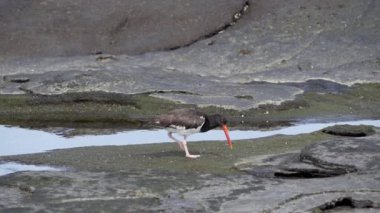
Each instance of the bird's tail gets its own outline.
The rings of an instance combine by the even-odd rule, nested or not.
[[[144,117],[140,119],[144,125],[144,126],[149,127],[159,127],[160,125],[160,124],[159,120],[157,116],[150,116],[148,117]]]

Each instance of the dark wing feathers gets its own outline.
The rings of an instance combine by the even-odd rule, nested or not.
[[[155,120],[155,124],[157,124],[163,127],[168,127],[172,125],[177,126],[183,126],[187,129],[192,128],[196,128],[202,125],[205,121],[205,114],[197,111],[194,109],[176,109],[165,114],[158,116]]]

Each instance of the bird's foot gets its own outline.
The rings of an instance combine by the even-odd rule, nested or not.
[[[195,155],[187,154],[186,157],[188,158],[195,159],[200,157],[200,155]]]

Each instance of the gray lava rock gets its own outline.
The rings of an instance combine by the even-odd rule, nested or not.
[[[309,163],[322,168],[346,172],[365,171],[377,169],[380,169],[380,140],[361,139],[335,138],[337,139],[334,139],[311,145],[301,150],[300,159],[303,162]]]
[[[288,179],[277,181],[271,179],[267,179],[260,183],[252,181],[246,181],[244,187],[242,182],[240,187],[231,190],[243,192],[233,197],[227,197],[227,201],[223,202],[218,212],[271,212],[275,213],[292,212],[311,212],[318,209],[324,209],[318,207],[330,206],[332,211],[340,205],[336,205],[339,200],[348,199],[355,203],[352,210],[360,210],[360,208],[371,208],[375,212],[379,210],[380,199],[380,194],[378,190],[380,186],[376,178],[380,176],[376,173],[374,174],[342,176],[327,178],[299,179]],[[214,187],[211,186],[194,192],[187,193],[200,200],[211,197],[217,197],[223,194],[214,195],[212,194]],[[265,185],[264,189],[257,187],[261,185]],[[364,203],[368,205],[361,205]]]
[[[9,75],[4,78],[5,82],[0,90],[4,92],[12,90],[12,88],[17,87],[22,91],[34,94],[47,95],[53,95],[69,93],[98,92],[105,91],[109,93],[124,94],[149,94],[152,96],[163,98],[188,104],[195,104],[203,106],[211,105],[222,106],[226,108],[241,109],[247,109],[256,107],[262,104],[278,104],[286,100],[290,100],[297,94],[303,92],[300,89],[285,85],[253,84],[238,85],[216,77],[204,77],[163,70],[137,67],[139,68],[131,68],[127,71],[115,70],[77,71],[79,70],[47,72],[42,74],[23,74]],[[254,97],[253,100],[241,98],[241,95],[250,96]]]
[[[0,211],[22,210],[28,212],[34,212],[42,209],[53,212],[78,211],[106,211],[117,212],[127,210],[133,212],[154,212],[158,211],[169,212],[296,212],[305,212],[317,209],[331,209],[335,207],[343,206],[342,201],[347,200],[351,202],[354,208],[371,208],[377,211],[380,206],[380,187],[379,183],[380,173],[355,174],[348,176],[341,176],[329,178],[299,179],[282,179],[258,178],[251,175],[216,176],[204,174],[170,174],[144,170],[144,171],[96,172],[73,171],[57,172],[22,172],[0,177]],[[33,187],[32,191],[25,191],[20,185]]]
[[[235,167],[257,178],[270,178],[265,180],[265,189],[253,189],[258,183],[251,183],[245,187],[245,193],[241,193],[238,197],[222,204],[221,212],[346,212],[378,212],[380,207],[380,184],[378,176],[380,169],[380,144],[378,135],[364,138],[338,138],[310,145],[302,150],[300,154],[293,153],[265,156],[255,156],[241,160]],[[208,192],[203,189],[196,195],[206,197]],[[268,183],[268,179],[276,182]]]
[[[361,138],[362,139],[352,138],[337,138],[313,144],[302,149],[300,153],[290,153],[278,155],[260,156],[254,156],[246,159],[242,159],[234,165],[237,170],[260,177],[299,178],[309,178],[328,177],[341,175],[354,172],[362,172],[380,169],[380,142],[377,134],[373,137]]]
[[[187,45],[219,30],[233,22],[235,14],[242,10],[245,0],[222,0],[218,1],[206,0],[189,0],[178,2],[174,0],[163,0],[158,3],[146,0],[129,0],[125,1],[113,0],[69,0],[62,2],[40,0],[36,1],[20,0],[22,1],[0,0],[0,12],[1,16],[0,23],[0,41],[1,57],[9,58],[45,56],[63,56],[84,55],[100,53],[125,54],[140,54],[146,52],[171,49]]]
[[[318,165],[314,165],[306,162],[300,162],[300,157],[299,153],[287,153],[287,154],[264,156],[255,157],[248,159],[243,159],[239,162],[235,164],[235,169],[253,175],[257,177],[276,178],[298,179],[313,178],[319,178],[336,176],[346,174],[346,170],[339,170],[319,167]]]
[[[355,126],[351,125],[336,125],[334,126],[328,127],[321,130],[323,132],[328,134],[341,136],[358,137],[362,137],[371,135],[375,133],[373,126],[363,125],[359,125]]]

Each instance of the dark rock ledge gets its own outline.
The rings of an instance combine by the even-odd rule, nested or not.
[[[330,177],[355,172],[362,172],[376,170],[380,170],[380,142],[377,136],[372,137],[357,138],[341,137],[334,138],[304,147],[299,153],[287,153],[278,155],[270,156],[253,157],[252,159],[245,159],[236,165],[237,169],[255,175],[269,177],[295,178],[300,177],[306,178],[325,177]],[[362,126],[347,126],[346,129],[352,129],[353,133]],[[370,130],[374,133],[373,127],[367,126],[366,128]]]

